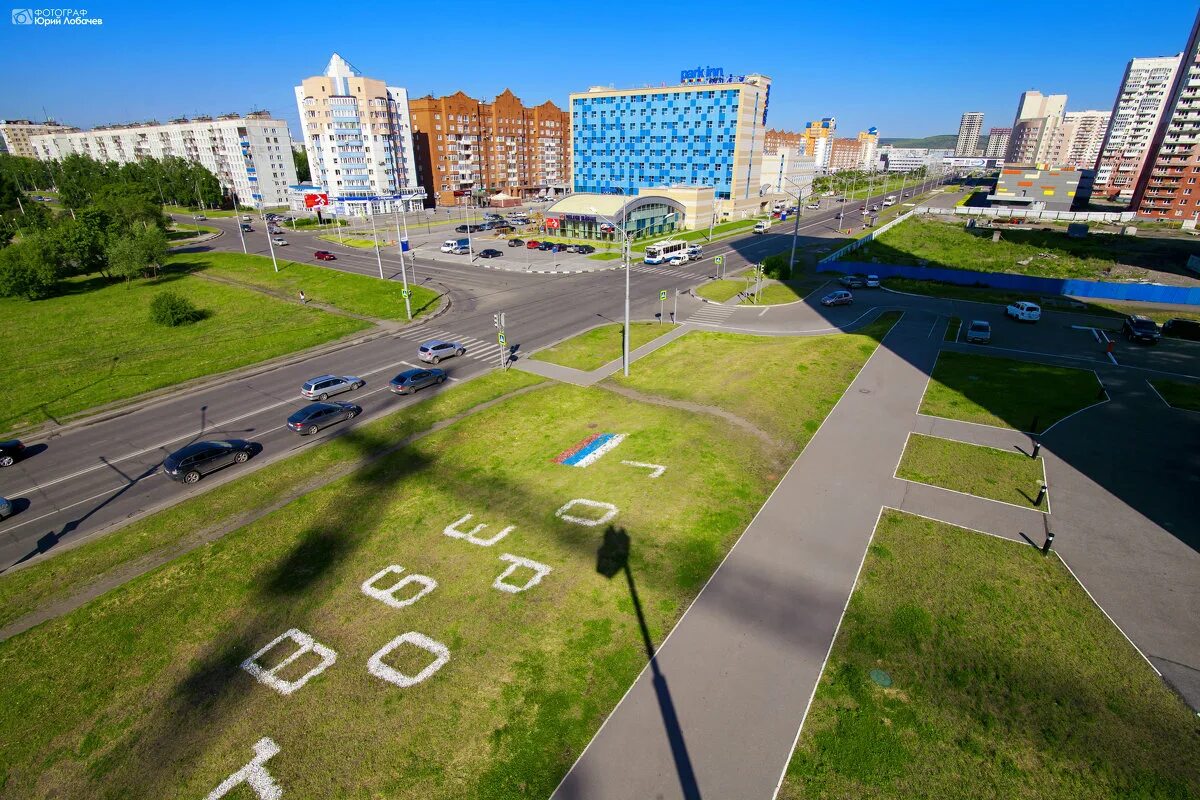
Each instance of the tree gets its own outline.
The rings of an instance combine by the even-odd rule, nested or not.
[[[145,228],[119,234],[112,239],[105,251],[108,267],[112,274],[123,278],[128,282],[136,278],[156,276],[167,254],[167,242],[165,233],[159,228]]]
[[[105,214],[109,221],[109,233],[116,235],[151,226],[165,229],[168,223],[163,214],[161,204],[156,194],[143,185],[131,183],[113,183],[98,187],[94,192],[91,207]]]
[[[311,180],[311,174],[306,151],[300,150],[293,150],[293,158],[296,170],[298,181],[303,182],[307,182]]]
[[[24,297],[31,300],[42,299],[54,293],[62,273],[60,256],[55,239],[48,232],[40,231],[25,235],[20,242],[8,246],[0,250],[0,297]]]
[[[98,272],[107,277],[109,276],[105,252],[108,239],[109,220],[104,212],[93,208],[87,208],[77,214],[75,219],[65,218],[57,225],[56,233],[61,243],[65,272],[69,274],[88,274]]]

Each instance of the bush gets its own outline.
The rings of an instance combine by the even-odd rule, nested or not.
[[[791,267],[789,263],[789,255],[777,254],[765,258],[762,263],[766,277],[782,281],[790,279],[791,275]]]
[[[156,294],[151,303],[151,318],[155,323],[169,327],[174,327],[195,322],[202,318],[202,312],[198,309],[187,299],[178,293],[170,291],[165,291]]]

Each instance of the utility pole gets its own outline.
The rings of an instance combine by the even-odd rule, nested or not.
[[[405,247],[408,243],[406,216],[405,214],[404,225],[404,233],[402,237],[399,220],[396,221],[396,227],[402,272],[402,295],[405,302],[407,318],[410,322],[412,318],[410,296],[406,274],[405,261]],[[402,192],[401,195],[401,210],[404,211],[404,202]],[[396,218],[395,209],[393,209],[394,219]]]
[[[267,238],[274,270],[277,274],[279,270],[274,250],[273,237],[269,230],[269,226],[264,221],[264,227],[268,229],[265,234]],[[262,209],[262,204],[260,200],[258,204],[261,212]]]
[[[505,326],[506,322],[504,312],[501,312],[493,314],[494,324],[498,331],[498,343],[500,346],[499,357],[501,370],[506,370],[508,361],[507,356],[507,346]]]
[[[376,227],[374,221],[374,216],[373,209],[369,209],[371,213],[370,214],[374,247],[375,253],[377,257],[377,261],[380,280],[384,279],[380,249],[377,237]]]
[[[236,213],[238,204],[236,192],[231,187],[231,193],[233,197],[234,208],[235,212],[234,216],[235,224],[237,225],[241,244],[244,254],[248,254],[248,252],[244,236],[243,222],[238,214]]]

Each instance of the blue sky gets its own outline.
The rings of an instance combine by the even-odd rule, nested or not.
[[[531,105],[550,99],[564,107],[568,94],[600,83],[627,87],[677,82],[681,68],[721,65],[729,73],[761,72],[773,78],[769,125],[790,128],[832,114],[847,133],[875,124],[883,137],[954,133],[963,110],[985,111],[985,128],[1009,125],[1021,90],[1069,94],[1068,110],[1110,109],[1127,59],[1180,52],[1198,10],[1195,2],[1167,0],[1144,5],[1104,0],[1004,0],[990,3],[932,2],[901,4],[866,1],[822,3],[644,2],[529,4],[461,2],[446,3],[294,2],[276,5],[209,1],[165,4],[88,2],[88,15],[104,19],[103,26],[49,29],[0,23],[0,117],[51,117],[86,128],[103,123],[266,108],[298,128],[292,87],[305,76],[319,74],[335,49],[368,75],[408,89],[411,97],[462,90],[486,101],[507,87]]]

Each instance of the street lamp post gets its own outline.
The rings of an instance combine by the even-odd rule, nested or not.
[[[795,216],[792,246],[789,261],[789,270],[794,267],[795,255],[797,247],[798,238],[799,222],[801,218],[804,198],[803,193],[804,187],[786,176],[781,176],[783,180],[797,187],[797,212]],[[783,193],[787,194],[786,189]]]
[[[592,213],[612,226],[614,230],[620,232],[622,239],[622,253],[625,271],[624,321],[623,330],[623,373],[626,378],[629,374],[630,322],[630,290],[631,250],[629,236],[623,225],[618,227],[615,222],[600,214],[595,207],[589,207]]]
[[[242,226],[242,221],[240,217],[237,213],[237,209],[238,205],[236,191],[231,187],[231,193],[233,196],[234,212],[235,210],[234,218],[237,225],[241,244],[244,254],[248,254]]]
[[[406,212],[404,205],[403,193],[401,190],[401,212],[403,215],[403,236],[401,236],[400,221],[396,221],[398,241],[397,244],[400,256],[402,273],[403,296],[405,302],[407,319],[411,322],[412,316],[408,285],[406,274],[404,245],[408,242]],[[396,218],[395,210],[393,208],[394,218]]]
[[[371,222],[374,247],[375,252],[377,257],[377,261],[380,279],[384,279],[380,249],[377,236],[376,227],[374,220],[374,208],[368,208],[368,210]]]
[[[277,274],[279,270],[275,254],[272,235],[269,230],[270,226],[265,223],[265,216],[264,218],[264,227],[267,228],[266,233],[267,238],[274,270]],[[260,200],[258,204],[261,213],[265,214]]]

